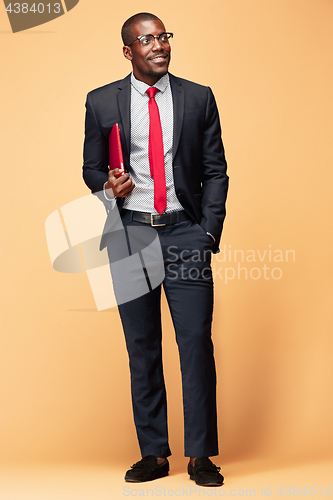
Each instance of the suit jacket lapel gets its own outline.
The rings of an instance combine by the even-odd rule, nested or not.
[[[184,112],[184,91],[181,84],[177,78],[170,74],[169,74],[173,100],[174,127],[173,138],[173,158],[175,157],[179,144],[182,129]]]
[[[117,94],[118,108],[121,119],[121,123],[119,123],[120,130],[120,134],[123,139],[122,143],[123,145],[123,151],[124,161],[125,165],[129,166],[130,137],[130,99],[131,95],[130,74],[127,77],[120,81],[118,86],[119,90]]]

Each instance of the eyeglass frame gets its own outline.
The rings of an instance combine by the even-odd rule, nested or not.
[[[171,36],[167,39],[173,38],[173,36],[174,34],[170,32],[166,32],[164,31],[159,34],[160,35],[144,34],[139,36],[129,43],[129,44],[126,45],[129,46],[138,40],[141,44],[141,39],[144,37],[150,36],[154,38],[154,41],[153,45],[154,45],[156,37],[158,40],[160,44],[165,45],[159,39],[160,36],[164,34],[170,35]]]

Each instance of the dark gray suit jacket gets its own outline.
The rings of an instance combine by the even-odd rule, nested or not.
[[[218,251],[225,213],[225,205],[228,187],[227,166],[221,136],[220,122],[215,100],[211,89],[169,74],[173,100],[174,116],[173,165],[175,192],[180,202],[192,219],[215,237],[216,241],[213,247],[213,252]],[[118,122],[120,130],[125,169],[130,172],[129,156],[130,152],[130,99],[131,93],[130,74],[125,79],[117,81],[92,91],[87,96],[86,111],[83,176],[86,183],[93,193],[102,192],[104,183],[108,180],[109,149],[108,137],[113,125]],[[116,200],[120,210],[124,199],[120,198]]]

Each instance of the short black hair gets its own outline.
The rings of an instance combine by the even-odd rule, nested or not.
[[[121,35],[123,42],[124,45],[126,46],[133,41],[134,36],[133,31],[133,25],[137,23],[138,22],[146,21],[155,20],[162,22],[158,17],[153,14],[145,12],[143,13],[139,13],[132,16],[128,19],[125,22],[122,27],[121,31]]]

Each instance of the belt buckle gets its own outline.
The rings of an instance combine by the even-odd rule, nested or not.
[[[157,214],[152,214],[151,212],[150,216],[151,214],[151,226],[154,227],[160,226],[164,226],[166,225],[165,223],[163,224],[164,223],[160,224],[155,224],[154,221],[154,215],[155,215]]]

